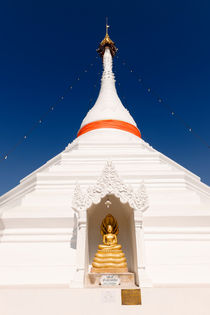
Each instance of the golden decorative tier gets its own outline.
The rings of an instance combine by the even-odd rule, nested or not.
[[[113,268],[96,268],[92,267],[91,269],[91,273],[95,273],[104,274],[108,273],[109,274],[121,274],[128,273],[128,269],[126,268],[115,268],[117,267]]]
[[[96,254],[92,264],[92,267],[91,272],[100,273],[121,273],[128,272],[126,260],[125,256],[122,250],[120,249],[99,249]]]

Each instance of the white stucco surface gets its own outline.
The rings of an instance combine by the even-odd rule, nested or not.
[[[143,214],[144,244],[145,249],[144,262],[148,274],[153,285],[210,285],[210,188],[202,183],[198,177],[164,156],[140,139],[122,131],[101,129],[78,138],[61,153],[42,167],[21,181],[18,186],[0,198],[1,205],[0,210],[1,223],[0,238],[0,285],[35,284],[56,284],[73,286],[77,260],[77,240],[74,232],[77,223],[76,214],[72,206],[72,200],[77,182],[85,193],[89,186],[95,185],[107,162],[111,160],[118,174],[126,185],[130,185],[136,190],[141,184],[143,179],[149,199],[149,207]]]
[[[134,120],[128,111],[123,105],[116,91],[114,75],[112,71],[112,57],[110,53],[109,48],[105,48],[105,53],[103,57],[103,61],[104,69],[101,81],[101,88],[97,99],[94,105],[87,114],[82,123],[81,126],[82,127],[92,122],[97,121],[104,120],[108,119],[119,120],[129,123],[135,126],[137,125]]]
[[[59,315],[57,314],[67,315],[71,314],[76,315],[98,314],[105,315],[109,314],[130,315],[136,314],[149,315],[154,314],[169,315],[209,315],[210,303],[209,297],[210,293],[210,288],[186,288],[178,287],[176,288],[145,288],[141,290],[142,300],[142,305],[135,306],[131,305],[121,305],[121,294],[120,290],[114,289],[100,289],[102,290],[92,289],[44,288],[40,289],[36,288],[24,289],[19,289],[15,288],[11,289],[0,289],[1,313],[5,315],[15,315],[19,314],[24,315],[44,315],[48,314],[53,315]]]

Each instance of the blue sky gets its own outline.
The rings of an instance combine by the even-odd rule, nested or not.
[[[113,60],[119,96],[135,120],[142,134],[143,139],[156,149],[199,176],[205,184],[210,185],[210,150],[200,142],[153,97],[145,89],[128,70],[132,69],[144,81],[144,86],[150,88],[173,108],[174,112],[181,116],[210,146],[210,129],[209,125],[210,109],[210,42],[209,38],[210,22],[210,1],[152,1],[79,1],[31,1],[6,1],[0,5],[0,28],[1,38],[0,61],[0,155],[5,154],[33,125],[63,93],[72,84],[72,90],[67,95],[22,144],[9,154],[7,160],[0,160],[0,194],[4,193],[18,184],[21,179],[63,150],[75,138],[82,120],[96,99],[99,89],[102,69],[101,60],[97,58],[96,49],[105,32],[105,17],[109,16],[110,35],[119,49],[118,57]],[[121,64],[126,61],[126,67]]]

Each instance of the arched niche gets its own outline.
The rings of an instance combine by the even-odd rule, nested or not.
[[[142,223],[142,214],[148,207],[148,197],[143,182],[136,191],[132,186],[124,184],[117,173],[113,164],[110,161],[106,163],[101,175],[96,182],[94,186],[89,186],[84,193],[79,184],[76,185],[72,202],[72,207],[75,211],[77,216],[77,254],[76,263],[75,282],[82,286],[90,269],[91,263],[97,249],[98,244],[102,242],[102,238],[100,234],[100,226],[102,221],[106,214],[110,213],[115,216],[118,221],[120,227],[119,242],[123,247],[128,263],[129,272],[135,272],[136,284],[140,285],[138,277],[140,276],[142,281],[145,266]],[[108,195],[112,204],[109,210],[105,207],[105,202]],[[134,222],[134,212],[135,214],[135,225]],[[138,258],[138,266],[137,263],[137,256]]]
[[[100,233],[100,226],[102,221],[107,214],[110,213],[116,218],[119,225],[118,243],[122,245],[122,249],[125,254],[127,261],[128,267],[128,271],[135,274],[136,284],[138,284],[137,252],[136,245],[135,229],[134,218],[134,212],[128,203],[123,204],[114,194],[110,194],[101,199],[100,203],[96,204],[92,204],[87,210],[87,227],[86,260],[86,273],[90,271],[92,262],[96,252],[99,244],[102,244],[102,236]],[[108,196],[111,203],[109,208],[106,207],[105,202],[107,199]]]

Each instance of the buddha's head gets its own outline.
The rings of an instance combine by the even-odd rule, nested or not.
[[[107,227],[107,231],[108,233],[112,233],[113,229],[112,225],[108,225]]]

